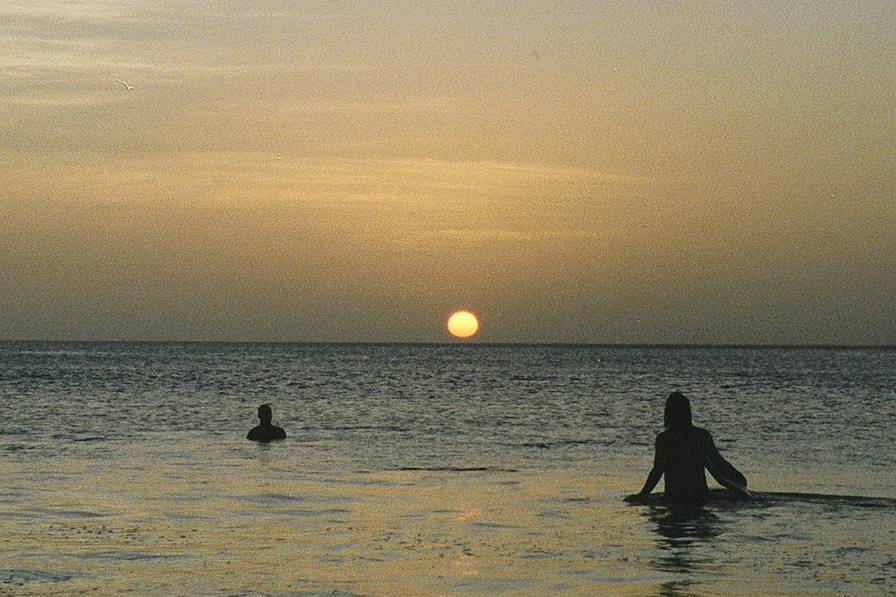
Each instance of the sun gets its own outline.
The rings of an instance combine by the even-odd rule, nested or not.
[[[479,328],[479,322],[476,316],[471,312],[464,310],[460,310],[451,314],[448,319],[446,324],[448,332],[452,335],[458,338],[469,338],[476,334]]]

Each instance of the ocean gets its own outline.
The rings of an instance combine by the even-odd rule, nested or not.
[[[664,347],[446,344],[426,345],[3,342],[0,353],[0,593],[7,594],[385,595],[517,595],[896,594],[896,348]],[[691,398],[695,424],[710,430],[723,455],[745,474],[760,499],[753,503],[713,502],[696,515],[681,517],[658,506],[627,505],[622,498],[640,489],[652,463],[654,437],[662,428],[664,398],[675,389]],[[244,439],[262,402],[272,405],[274,423],[286,429],[288,439],[262,446]]]

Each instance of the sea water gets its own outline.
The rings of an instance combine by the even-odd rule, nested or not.
[[[6,342],[0,350],[0,594],[117,594],[464,595],[713,594],[730,592],[887,594],[896,591],[896,457],[896,349],[434,345],[89,343]],[[661,429],[665,396],[676,389],[691,397],[695,423],[710,430],[724,456],[745,473],[754,491],[849,497],[780,496],[750,504],[716,503],[684,519],[659,507],[625,505],[622,498],[639,489],[651,465],[653,439]],[[261,403],[267,403],[289,439],[263,446],[244,440]]]

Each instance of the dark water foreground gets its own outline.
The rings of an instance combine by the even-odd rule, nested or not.
[[[6,344],[0,345],[0,567],[0,592],[31,594],[79,593],[233,594],[261,592],[304,595],[695,594],[749,591],[755,593],[884,594],[896,590],[896,524],[893,435],[896,351],[879,350],[707,349],[556,347],[84,344]],[[653,436],[660,429],[664,396],[673,387],[692,396],[696,423],[711,429],[722,452],[747,475],[760,500],[749,504],[714,502],[696,517],[680,517],[660,506],[629,506],[621,498],[639,488],[650,464]],[[268,402],[290,439],[264,447],[243,440],[259,403]]]

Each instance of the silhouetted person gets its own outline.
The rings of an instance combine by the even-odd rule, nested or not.
[[[262,442],[268,442],[273,440],[286,439],[286,432],[281,428],[271,424],[272,416],[272,411],[269,405],[265,404],[258,407],[258,416],[261,424],[250,430],[246,439]]]
[[[752,497],[746,489],[747,479],[720,455],[709,432],[692,424],[691,406],[688,399],[682,392],[672,392],[666,401],[664,417],[665,430],[656,437],[654,464],[641,491],[628,499],[635,501],[647,497],[663,476],[665,476],[665,500],[672,505],[691,506],[701,506],[708,501],[709,492],[704,471],[705,466],[720,484],[744,497]]]

